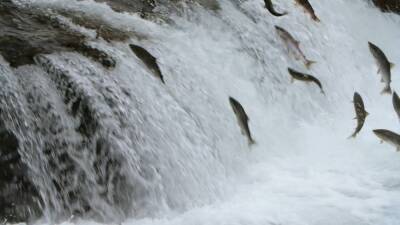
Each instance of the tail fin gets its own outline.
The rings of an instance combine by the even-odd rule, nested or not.
[[[271,11],[271,14],[277,17],[279,17],[284,16],[288,14],[288,12],[285,12],[279,13],[275,11]]]
[[[312,15],[312,19],[317,22],[319,22],[317,23],[321,22],[319,18],[315,15]]]
[[[311,66],[316,63],[316,61],[308,60],[307,60],[305,64],[306,68],[309,69],[310,69]]]
[[[381,94],[392,94],[392,91],[390,86],[388,84],[381,92]]]
[[[248,143],[248,144],[250,147],[256,144],[256,142],[253,138],[249,138]]]
[[[355,132],[346,139],[349,139],[356,138],[357,133]]]

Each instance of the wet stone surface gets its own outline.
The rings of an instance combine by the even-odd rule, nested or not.
[[[48,54],[61,51],[76,51],[100,63],[105,67],[110,68],[114,67],[116,63],[114,59],[101,50],[91,47],[86,44],[86,36],[70,29],[65,25],[59,22],[57,18],[53,15],[46,14],[36,9],[26,9],[19,8],[7,1],[5,2],[0,2],[0,54],[9,62],[12,67],[16,67],[34,63],[33,57],[39,54]],[[101,24],[101,21],[91,21],[80,19],[88,24],[87,28],[94,28],[99,30],[99,36],[108,41],[114,40],[121,41],[127,39],[129,36],[117,30]]]
[[[375,5],[383,11],[386,12],[391,12],[400,13],[400,1],[398,0],[372,0]]]

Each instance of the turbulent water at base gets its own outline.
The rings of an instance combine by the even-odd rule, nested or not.
[[[400,65],[400,51],[397,47],[400,37],[400,16],[393,14],[384,14],[364,0],[310,0],[321,22],[317,24],[292,1],[274,1],[278,11],[288,10],[287,16],[277,18],[269,14],[261,0],[234,1],[219,0],[219,7],[209,8],[204,2],[183,4],[175,10],[163,3],[154,8],[161,16],[145,20],[139,14],[112,10],[107,4],[88,0],[13,0],[18,6],[47,11],[88,37],[90,45],[102,50],[116,61],[115,68],[106,68],[93,59],[73,51],[57,51],[36,55],[32,63],[12,68],[4,57],[0,59],[1,104],[0,117],[4,124],[18,139],[21,159],[27,165],[31,180],[39,197],[43,215],[37,224],[83,224],[115,223],[142,225],[390,225],[400,224],[400,156],[392,146],[380,143],[370,130],[378,128],[400,131],[400,124],[392,107],[390,95],[380,95],[382,87],[374,61],[368,49],[368,40],[380,46],[391,61]],[[275,24],[283,27],[294,35],[309,58],[318,62],[309,71],[323,83],[326,96],[313,86],[298,82],[290,83],[287,67],[306,72],[303,65],[289,56],[275,31]],[[101,20],[113,27],[131,34],[126,40],[108,41],[97,37],[93,30],[76,25],[61,12],[72,12]],[[228,100],[231,95],[243,105],[250,119],[249,125],[256,143],[250,148],[241,132]],[[355,127],[352,97],[355,91],[360,92],[370,115],[357,139],[347,139]],[[165,84],[161,83],[129,48],[129,44],[144,46],[155,57],[164,76]],[[392,88],[400,91],[399,67],[393,67]],[[72,215],[77,215],[72,221],[61,222]]]

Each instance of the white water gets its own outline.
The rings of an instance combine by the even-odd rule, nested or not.
[[[121,83],[136,91],[143,111],[151,116],[152,124],[143,135],[164,135],[159,142],[143,147],[159,157],[154,164],[159,163],[166,172],[156,180],[155,192],[164,196],[148,196],[142,205],[155,205],[139,210],[138,217],[129,219],[121,224],[148,225],[363,225],[371,224],[400,225],[400,156],[393,147],[380,143],[370,130],[378,128],[400,131],[400,124],[391,106],[391,97],[379,95],[382,86],[367,45],[371,41],[381,47],[391,61],[400,65],[400,52],[397,47],[400,36],[400,16],[382,13],[361,0],[330,0],[310,1],[322,23],[315,23],[289,0],[276,3],[279,9],[287,9],[290,15],[280,18],[273,17],[263,8],[261,0],[250,0],[240,4],[241,10],[226,0],[221,1],[221,11],[216,14],[198,8],[196,12],[188,11],[184,18],[174,18],[176,25],[158,25],[141,19],[134,15],[114,13],[105,5],[87,1],[82,2],[59,0],[33,0],[29,3],[44,7],[74,8],[95,15],[102,15],[111,23],[146,34],[150,38],[144,41],[130,40],[147,47],[158,59],[166,81],[166,87],[159,84],[130,52],[126,44],[104,44],[121,63],[110,75],[116,84]],[[287,66],[305,71],[304,66],[288,57],[274,30],[274,24],[289,30],[301,43],[301,47],[309,58],[318,62],[310,72],[321,80],[326,93],[324,97],[316,87],[297,82],[290,84]],[[249,149],[245,137],[241,135],[228,101],[230,95],[242,103],[250,118],[250,127],[257,145]],[[369,116],[363,129],[355,140],[346,139],[355,128],[354,111],[351,101],[354,91],[358,91],[363,97]],[[393,69],[393,90],[400,90],[399,67]],[[77,221],[73,224],[96,224],[90,221]],[[153,212],[152,207],[159,211]]]

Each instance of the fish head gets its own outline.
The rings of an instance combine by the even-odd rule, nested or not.
[[[370,42],[368,42],[368,44],[369,48],[373,55],[376,55],[379,50],[377,46],[374,44]]]
[[[291,68],[288,68],[288,72],[291,74],[292,74],[296,71]]]
[[[373,48],[376,47],[373,43],[369,42],[368,43],[369,48]]]
[[[229,101],[232,105],[235,101],[236,103],[236,100],[234,98],[230,97],[229,96]]]
[[[357,92],[355,92],[354,95],[353,99],[355,100],[356,99],[361,99],[361,97],[359,93]]]
[[[388,135],[386,130],[380,129],[376,129],[372,131],[374,132],[373,133],[378,137],[383,140],[388,140]]]
[[[284,29],[282,27],[275,25],[275,29],[279,32],[284,32]]]
[[[237,112],[238,104],[237,99],[236,101],[233,97],[229,97],[229,101],[231,106],[235,113]]]
[[[399,97],[396,91],[394,91],[393,94],[393,99],[395,100],[399,99]]]

